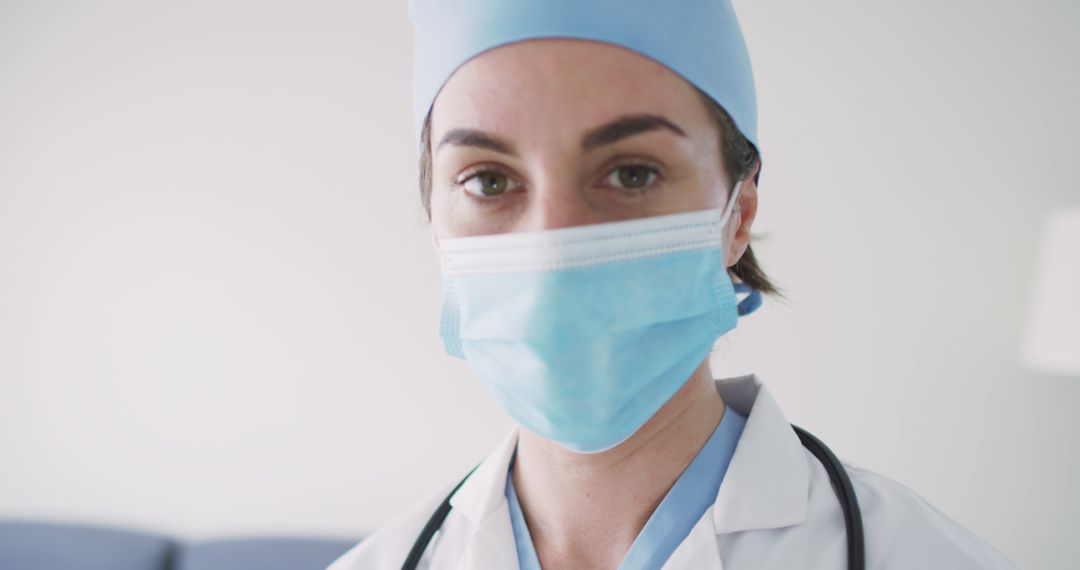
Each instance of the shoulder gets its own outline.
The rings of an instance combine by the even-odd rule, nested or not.
[[[868,567],[889,568],[1016,569],[1015,565],[993,547],[937,509],[911,489],[878,473],[845,463],[846,467],[862,511]]]
[[[381,527],[369,537],[365,538],[330,565],[326,570],[359,570],[391,568],[400,568],[418,536],[431,516],[454,485],[449,485],[416,503]]]

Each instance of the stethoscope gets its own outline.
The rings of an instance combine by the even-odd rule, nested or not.
[[[847,541],[847,569],[852,570],[865,570],[864,538],[860,508],[851,482],[843,465],[823,442],[798,426],[792,425],[801,442],[823,465],[827,472],[842,509],[845,522]],[[403,565],[401,570],[415,570],[424,552],[427,548],[435,533],[441,526],[451,510],[450,500],[477,467],[475,467],[455,487],[437,508],[420,533]]]

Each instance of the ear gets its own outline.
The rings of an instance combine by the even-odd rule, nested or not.
[[[726,267],[731,267],[737,263],[750,245],[751,227],[756,217],[758,204],[757,179],[761,165],[759,158],[743,180],[736,206],[726,229],[725,236],[727,245],[725,253],[726,257]]]

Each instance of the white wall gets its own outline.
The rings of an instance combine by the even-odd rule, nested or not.
[[[408,504],[459,477],[502,438],[510,424],[459,362],[443,355],[437,334],[438,272],[417,197],[409,99],[410,32],[403,2],[104,2],[0,0],[0,515],[111,522],[199,537],[267,532],[356,534],[371,530]],[[1080,203],[1078,5],[1067,1],[870,3],[858,1],[739,1],[758,81],[764,161],[759,255],[791,300],[767,305],[717,350],[717,373],[757,371],[770,386],[792,420],[818,433],[842,456],[912,487],[1026,568],[1063,569],[1080,565],[1080,544],[1074,539],[1080,476],[1080,380],[1026,372],[1017,360],[1041,216],[1051,208]]]

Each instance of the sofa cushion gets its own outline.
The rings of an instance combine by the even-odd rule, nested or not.
[[[358,540],[284,537],[262,537],[254,538],[182,542],[177,549],[174,570],[322,570],[356,544]]]
[[[172,543],[166,536],[94,525],[67,524],[47,522],[9,520],[0,522],[0,569],[37,570],[168,570]]]

